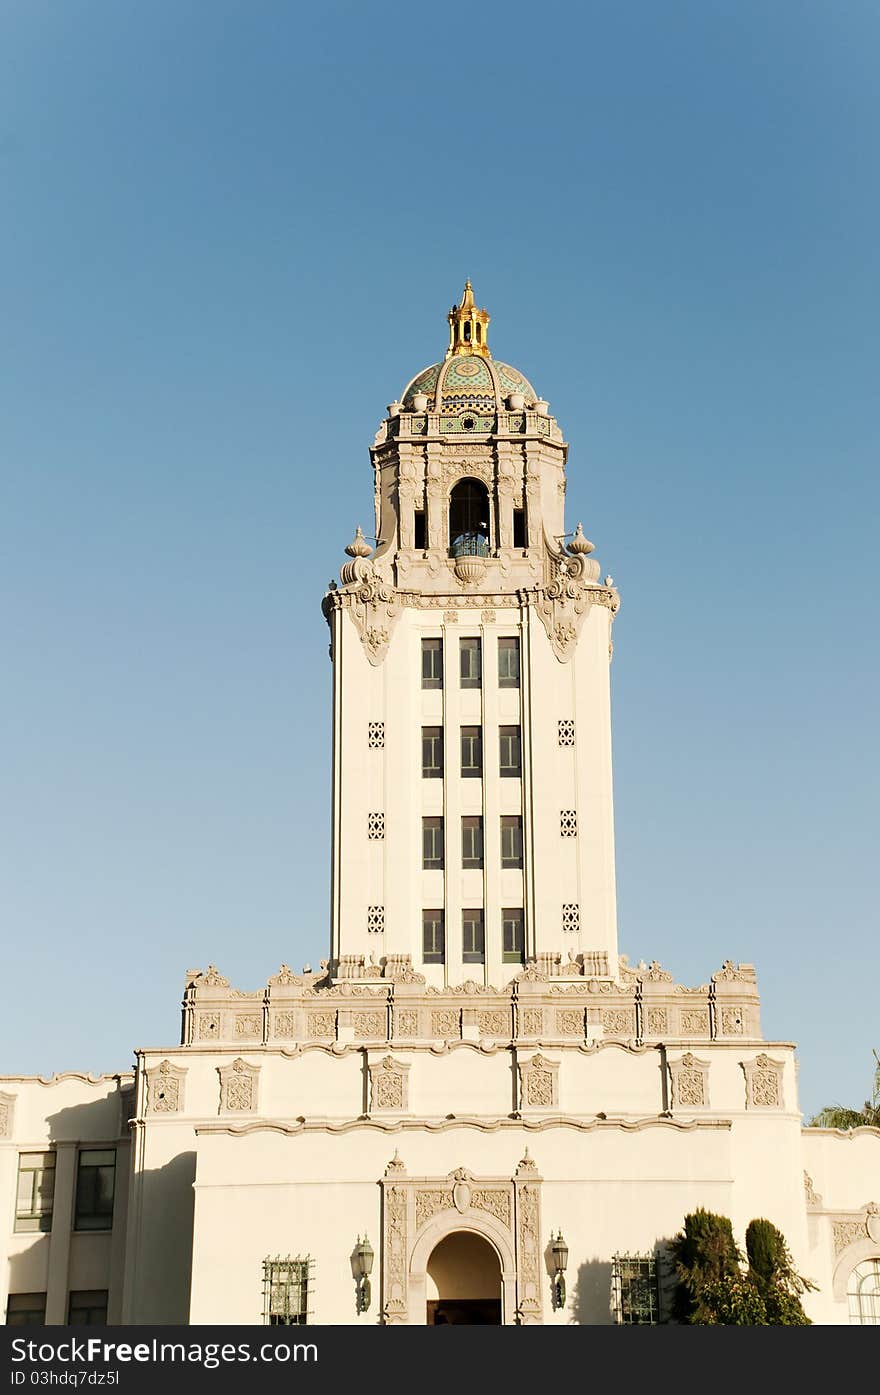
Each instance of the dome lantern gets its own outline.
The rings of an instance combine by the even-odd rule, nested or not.
[[[453,306],[448,315],[450,330],[450,341],[446,355],[447,359],[455,355],[480,355],[484,357],[491,357],[487,344],[487,332],[490,316],[485,308],[481,309],[476,307],[471,282],[467,279],[460,304]]]

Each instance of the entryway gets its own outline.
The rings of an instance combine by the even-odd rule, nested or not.
[[[497,1252],[489,1241],[471,1231],[457,1231],[448,1235],[436,1245],[427,1262],[427,1325],[498,1325],[502,1324],[501,1267]]]

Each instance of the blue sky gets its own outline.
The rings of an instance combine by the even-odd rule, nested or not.
[[[728,957],[757,964],[767,1036],[800,1042],[802,1108],[866,1097],[877,1033],[876,367],[878,359],[878,9],[866,0],[544,4],[409,6],[243,0],[55,3],[7,0],[0,7],[0,267],[4,327],[0,384],[0,601],[3,639],[0,904],[4,973],[0,1071],[127,1068],[132,1046],[175,1043],[184,969],[214,961],[241,988],[258,988],[282,961],[317,964],[328,944],[330,670],[320,598],[356,523],[371,522],[369,444],[387,403],[446,346],[445,312],[468,275],[493,317],[491,344],[548,398],[570,441],[568,520],[583,525],[622,592],[612,673],[621,949],[698,985]]]

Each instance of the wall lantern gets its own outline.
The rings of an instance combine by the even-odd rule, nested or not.
[[[367,1311],[370,1305],[371,1297],[370,1275],[372,1270],[374,1258],[374,1251],[366,1236],[359,1237],[351,1259],[352,1271],[356,1284],[356,1312],[361,1313]]]
[[[569,1250],[560,1230],[555,1238],[551,1237],[551,1254],[554,1270],[552,1298],[553,1308],[558,1309],[564,1307],[566,1300],[566,1291],[564,1273],[567,1267]]]

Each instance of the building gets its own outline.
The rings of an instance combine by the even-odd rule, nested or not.
[[[358,529],[325,604],[333,666],[332,916],[330,954],[317,973],[280,968],[258,992],[236,990],[215,968],[187,973],[180,1045],[138,1051],[135,1075],[0,1080],[0,1190],[6,1209],[0,1281],[9,1322],[242,1323],[611,1323],[662,1319],[665,1299],[656,1259],[689,1210],[702,1206],[731,1216],[740,1241],[750,1218],[766,1215],[785,1233],[798,1268],[819,1284],[805,1304],[817,1323],[880,1322],[880,1131],[802,1128],[793,1044],[763,1038],[754,968],[728,960],[700,987],[677,986],[659,963],[630,965],[617,946],[609,688],[612,624],[620,599],[581,528],[565,528],[565,443],[560,426],[524,376],[489,353],[488,318],[468,286],[450,316],[447,356],[418,374],[389,408],[373,444],[376,550]]]

